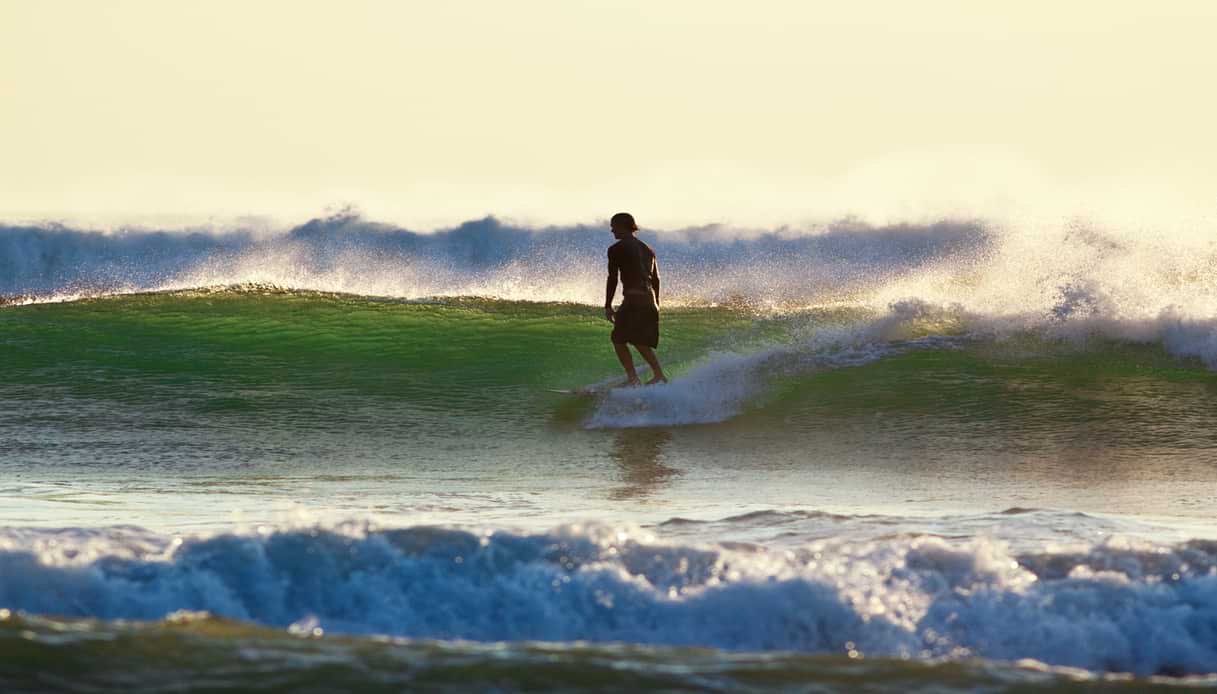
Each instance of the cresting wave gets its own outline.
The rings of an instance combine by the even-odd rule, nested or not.
[[[577,226],[536,229],[509,226],[490,217],[441,232],[422,234],[342,214],[312,221],[282,233],[245,231],[203,232],[124,231],[100,233],[58,227],[0,227],[0,294],[41,296],[93,294],[251,284],[386,297],[485,296],[508,300],[602,302],[606,247],[614,241],[604,227]],[[929,225],[876,228],[845,222],[806,235],[783,229],[770,232],[741,232],[715,227],[661,233],[647,237],[661,246],[666,298],[693,302],[740,301],[747,303],[805,302],[812,297],[838,297],[874,281],[876,271],[892,277],[950,258],[981,253],[990,234],[976,223],[943,222]]]
[[[691,545],[663,543],[637,528],[596,525],[563,527],[546,533],[475,532],[429,527],[380,530],[354,525],[180,538],[130,528],[45,530],[6,529],[0,535],[0,606],[9,610],[70,617],[157,620],[187,609],[313,635],[337,632],[483,641],[586,641],[710,647],[739,651],[782,651],[921,659],[981,657],[998,661],[1024,659],[1091,670],[1179,676],[1217,671],[1217,544],[1195,541],[1169,546],[1114,538],[1090,547],[1013,553],[1002,543],[981,537],[951,542],[934,536],[833,537],[784,550],[755,544]]]
[[[727,304],[776,311],[828,305],[859,307],[882,320],[914,311],[948,316],[962,331],[1003,338],[1026,331],[1054,339],[1084,340],[1091,336],[1164,344],[1174,354],[1217,364],[1217,242],[1207,228],[1103,229],[1068,220],[1020,226],[971,221],[873,227],[846,221],[804,230],[749,231],[712,227],[641,234],[660,251],[665,305]],[[287,231],[125,231],[98,233],[53,226],[0,227],[0,295],[38,300],[110,293],[240,285],[257,285],[397,298],[480,296],[509,300],[602,303],[604,250],[611,239],[601,226],[531,228],[512,226],[489,217],[445,231],[422,234],[344,214],[308,222]]]
[[[710,355],[676,381],[640,389],[615,389],[607,390],[587,424],[594,428],[624,428],[717,423],[735,417],[774,383],[787,376],[797,376],[863,365],[910,351],[952,349],[968,343],[971,337],[958,333],[959,323],[954,317],[913,302],[893,304],[889,312],[878,317],[834,325],[819,324],[813,334],[790,342],[743,353],[718,353]]]

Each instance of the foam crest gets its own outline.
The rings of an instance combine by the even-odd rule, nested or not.
[[[636,528],[590,525],[526,535],[503,531],[480,533],[429,527],[375,530],[353,526],[156,540],[116,532],[109,552],[75,552],[81,531],[5,531],[5,548],[0,553],[0,606],[36,614],[158,620],[181,610],[201,611],[283,628],[484,641],[621,641],[756,651],[781,650],[933,659],[977,656],[1001,660],[1034,659],[1044,663],[1105,671],[1172,675],[1217,672],[1217,545],[1198,542],[1169,546],[1116,539],[1071,552],[1036,551],[1013,555],[1002,543],[980,538],[951,543],[934,537],[902,536],[861,540],[829,538],[786,551],[659,543]]]
[[[967,337],[958,333],[960,322],[953,312],[916,301],[894,303],[886,312],[872,318],[843,323],[813,323],[810,333],[789,343],[745,353],[712,353],[698,365],[672,382],[637,388],[616,388],[607,390],[586,425],[592,428],[624,428],[718,423],[737,416],[762,400],[768,389],[785,377],[859,366],[914,349],[948,349],[966,341]]]
[[[163,232],[131,230],[105,234],[58,227],[0,227],[0,294],[45,296],[174,289],[241,284],[271,284],[287,288],[409,298],[478,295],[512,300],[602,302],[606,249],[613,239],[603,227],[580,226],[532,228],[511,226],[491,218],[465,223],[453,229],[423,234],[342,214],[312,221],[288,231]],[[976,252],[989,242],[989,234],[977,223],[944,223],[874,227],[845,222],[802,233],[784,229],[761,232],[714,227],[642,234],[660,248],[666,301],[742,301],[759,305],[806,301],[861,290],[879,273],[892,278],[944,257]]]

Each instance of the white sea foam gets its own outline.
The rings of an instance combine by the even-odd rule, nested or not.
[[[535,535],[419,527],[380,531],[352,525],[176,539],[131,530],[0,531],[0,607],[33,613],[117,619],[160,619],[181,610],[200,611],[286,628],[299,624],[323,631],[482,640],[582,640],[708,646],[737,650],[786,650],[931,659],[975,656],[1003,660],[1030,658],[1044,663],[1105,671],[1176,674],[1217,672],[1217,553],[1210,543],[1163,545],[1113,538],[1089,547],[1012,552],[1003,543],[982,537],[951,542],[931,536],[829,537],[789,549],[668,544],[633,526],[570,526]]]
[[[808,337],[746,353],[711,353],[698,365],[669,383],[637,388],[619,388],[606,391],[587,423],[590,428],[623,428],[717,423],[735,417],[763,397],[766,389],[784,377],[858,366],[911,350],[953,348],[968,340],[968,335],[957,334],[961,322],[954,312],[915,301],[893,303],[888,311],[872,318],[828,325],[815,325]]]
[[[605,229],[581,226],[537,229],[511,227],[489,218],[438,233],[420,234],[347,216],[314,221],[278,234],[261,231],[188,232],[125,231],[102,233],[51,227],[0,227],[0,294],[52,295],[187,288],[239,284],[270,284],[290,288],[409,298],[443,295],[475,295],[517,300],[601,302],[605,275],[604,249],[613,241]],[[662,250],[665,300],[704,302],[740,300],[758,305],[795,302],[859,290],[880,273],[889,277],[912,271],[938,258],[978,252],[989,242],[989,234],[978,223],[944,223],[873,228],[847,222],[800,233],[783,229],[765,233],[713,227],[642,235]]]

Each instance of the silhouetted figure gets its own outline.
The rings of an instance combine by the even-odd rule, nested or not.
[[[655,352],[659,338],[658,322],[659,280],[657,261],[654,251],[634,235],[638,228],[633,217],[628,213],[617,213],[611,219],[611,230],[618,241],[608,249],[608,273],[605,310],[606,319],[614,323],[611,338],[617,355],[626,373],[628,385],[640,385],[628,345],[633,345],[651,367],[653,375],[648,384],[667,381]],[[615,312],[612,306],[618,283],[619,274],[622,286],[623,302]]]

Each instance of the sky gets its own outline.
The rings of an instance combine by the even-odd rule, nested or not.
[[[100,223],[257,217],[295,223],[350,204],[371,218],[431,229],[490,214],[530,223],[594,222],[629,209],[644,227],[794,224],[848,215],[879,221],[1037,209],[1059,214],[1212,216],[1217,210],[1217,97],[1211,83],[1217,73],[1217,3],[1202,1],[984,3],[959,0],[812,2],[681,0],[339,1],[0,0],[0,220],[73,219]]]

